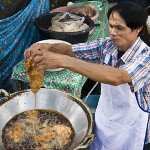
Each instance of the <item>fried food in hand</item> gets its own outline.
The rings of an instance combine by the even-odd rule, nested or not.
[[[37,68],[33,66],[32,61],[33,60],[29,59],[25,62],[25,67],[27,71],[27,73],[29,77],[30,87],[33,93],[35,93],[42,87],[43,81],[43,73],[36,69]]]

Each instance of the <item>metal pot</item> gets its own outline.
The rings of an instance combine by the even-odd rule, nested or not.
[[[49,26],[51,26],[51,21],[53,17],[60,13],[61,12],[56,12],[50,13],[51,12],[44,14],[40,16],[36,19],[35,24],[37,27],[41,36],[42,41],[43,40],[48,39],[56,39],[66,41],[72,44],[75,44],[85,42],[87,41],[90,31],[92,31],[92,30],[94,27],[95,26],[93,20],[89,19],[91,18],[87,16],[84,16],[85,18],[84,24],[85,22],[88,26],[89,24],[89,28],[85,30],[76,32],[62,32],[52,31],[48,30]],[[79,15],[82,16],[84,15]]]
[[[20,113],[28,110],[37,109],[49,109],[57,111],[63,114],[71,123],[75,131],[75,137],[69,149],[70,150],[86,149],[92,141],[94,137],[92,133],[93,123],[92,115],[89,109],[81,100],[71,96],[66,93],[57,90],[51,89],[42,88],[37,92],[36,97],[36,106],[35,103],[35,95],[30,91],[32,90],[27,90],[15,93],[10,96],[1,99],[0,104],[0,150],[4,149],[2,142],[2,129],[11,118]]]

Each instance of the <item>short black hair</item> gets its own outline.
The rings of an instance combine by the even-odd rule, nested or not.
[[[119,14],[124,20],[127,26],[132,29],[132,30],[137,29],[141,27],[145,27],[146,25],[146,23],[148,15],[143,7],[133,2],[122,2],[118,3],[111,7],[108,11],[107,16],[109,20],[109,18],[112,12],[116,12],[119,13]]]

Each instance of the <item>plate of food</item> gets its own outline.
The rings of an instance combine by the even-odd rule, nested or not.
[[[69,45],[70,46],[72,45],[68,42],[61,40],[53,39],[49,39],[47,40],[43,40],[36,43],[41,43],[54,44],[58,44],[63,43]],[[59,71],[61,71],[65,69],[63,68],[58,68],[54,69],[47,69],[46,71],[54,72]]]

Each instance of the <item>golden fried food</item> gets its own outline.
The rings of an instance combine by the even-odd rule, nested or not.
[[[41,134],[34,136],[34,140],[38,142],[48,142],[52,141],[51,142],[55,141],[56,142],[60,145],[63,146],[67,144],[68,143],[69,143],[71,135],[72,135],[72,129],[69,127],[65,125],[61,125],[63,124],[59,125],[50,126],[52,125],[50,125],[42,129],[40,129],[40,132]]]
[[[55,139],[56,138],[58,143],[60,144],[58,145],[66,145],[70,139],[72,132],[71,128],[67,126],[60,124],[62,125],[57,124],[59,125],[55,125],[53,128],[54,132],[55,130],[56,135]]]
[[[35,93],[42,87],[43,81],[43,73],[36,69],[37,68],[33,66],[32,61],[33,60],[29,59],[25,62],[25,67],[27,71],[27,73],[29,77],[30,87],[33,93]]]
[[[24,131],[23,133],[22,128],[23,128],[20,123],[15,123],[14,128],[11,128],[13,129],[8,131],[8,135],[10,138],[11,139],[16,143],[17,143],[21,141],[23,136],[24,136]]]
[[[41,134],[34,136],[34,140],[37,142],[48,142],[54,140],[56,137],[56,133],[51,126],[44,128],[40,130],[40,132]]]

